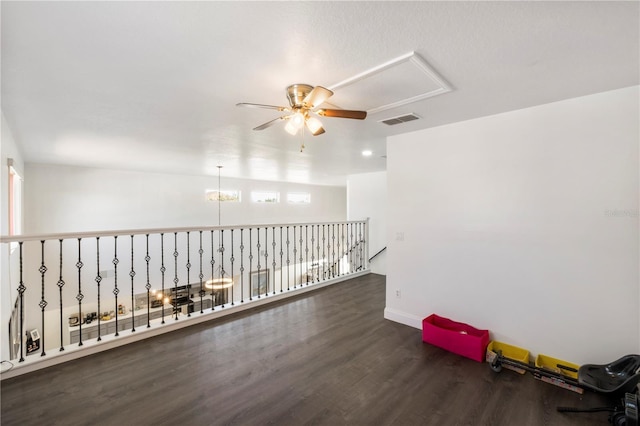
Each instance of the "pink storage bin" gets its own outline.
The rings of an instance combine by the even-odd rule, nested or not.
[[[457,354],[474,360],[480,362],[484,362],[487,347],[489,343],[489,331],[477,329],[467,324],[453,321],[449,319],[433,314],[423,319],[423,342],[428,343]]]

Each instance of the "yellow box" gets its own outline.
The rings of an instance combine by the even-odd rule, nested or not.
[[[562,360],[550,357],[545,355],[540,354],[536,357],[535,364],[536,368],[541,368],[577,380],[578,374],[579,365]]]
[[[512,345],[496,341],[491,341],[487,347],[486,360],[487,362],[492,363],[499,351],[504,358],[529,365],[529,351]],[[506,364],[503,364],[503,367],[517,372],[523,375],[527,370]]]

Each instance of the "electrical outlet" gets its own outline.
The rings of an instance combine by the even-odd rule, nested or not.
[[[396,241],[404,241],[404,232],[396,232]]]
[[[397,289],[396,292],[396,298],[401,298],[401,290]]]

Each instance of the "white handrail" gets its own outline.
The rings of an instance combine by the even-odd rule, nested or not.
[[[353,220],[349,221],[313,222],[255,224],[215,226],[199,226],[189,227],[167,228],[132,229],[126,230],[95,231],[64,233],[40,234],[30,234],[7,236],[0,236],[0,243],[22,242],[33,241],[84,238],[106,237],[113,236],[124,236],[154,234],[168,234],[176,232],[180,233],[185,232],[221,230],[240,229],[298,226],[321,225],[362,223],[366,220]]]

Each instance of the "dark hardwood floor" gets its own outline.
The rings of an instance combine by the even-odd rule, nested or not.
[[[205,323],[22,376],[5,380],[1,384],[1,425],[227,425],[307,425],[536,425],[607,425],[607,413],[560,414],[555,411],[558,405],[587,407],[609,405],[601,395],[589,392],[581,395],[536,380],[529,374],[522,376],[510,371],[495,373],[484,363],[478,363],[423,343],[419,330],[383,319],[385,280],[383,276],[370,274],[281,302]]]

